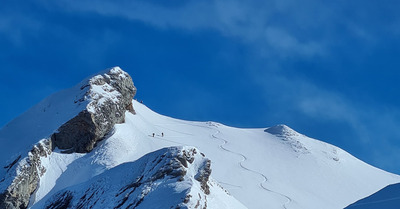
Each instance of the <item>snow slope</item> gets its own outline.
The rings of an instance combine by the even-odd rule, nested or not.
[[[5,161],[14,160],[19,155],[26,155],[31,148],[33,144],[37,143],[38,141],[47,137],[60,127],[63,124],[75,116],[81,111],[86,108],[88,101],[74,102],[78,99],[83,97],[85,92],[80,90],[81,85],[88,81],[84,81],[79,84],[71,88],[56,93],[48,97],[0,129],[0,155],[1,163],[9,163]]]
[[[379,191],[370,196],[356,202],[345,208],[348,209],[398,209],[400,206],[400,184],[392,184],[394,185],[390,185]]]
[[[212,177],[249,209],[268,208],[318,209],[339,209],[373,193],[390,184],[400,182],[400,177],[375,168],[357,159],[341,149],[323,142],[309,138],[294,131],[287,126],[281,125],[265,129],[242,129],[230,127],[214,122],[194,122],[175,119],[157,114],[144,105],[134,101],[134,107],[137,114],[126,113],[126,121],[122,124],[115,125],[115,130],[91,152],[86,154],[62,154],[59,150],[55,150],[50,156],[41,160],[47,171],[41,178],[39,187],[31,200],[31,208],[40,208],[55,194],[65,188],[89,181],[94,177],[127,162],[134,162],[148,153],[167,147],[176,146],[194,146],[203,152],[212,162]],[[157,136],[152,138],[152,132]]]

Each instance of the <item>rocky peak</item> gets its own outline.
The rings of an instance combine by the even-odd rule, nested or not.
[[[115,124],[124,122],[126,110],[135,113],[131,102],[136,93],[136,89],[130,76],[118,67],[113,67],[102,72],[97,75],[83,81],[75,87],[50,96],[37,105],[26,112],[24,117],[17,118],[0,131],[2,137],[1,144],[2,153],[18,153],[0,172],[0,209],[27,208],[31,194],[35,191],[41,175],[46,172],[41,163],[41,158],[49,155],[56,146],[66,152],[90,152],[98,141],[103,139],[107,134],[111,132]],[[25,144],[19,146],[21,143],[31,142],[31,150],[18,149],[16,148],[29,146]],[[13,146],[9,148],[5,146],[14,141]],[[18,132],[22,126],[26,130]]]
[[[125,114],[127,110],[133,113],[132,100],[136,92],[136,89],[130,76],[118,67],[114,67],[107,70],[100,74],[93,77],[86,82],[80,88],[83,92],[81,97],[74,102],[88,102],[87,106],[79,114],[62,125],[51,137],[54,144],[58,148],[67,150],[67,152],[78,152],[82,153],[91,151],[94,147],[97,141],[101,140],[106,134],[110,132],[115,124],[124,122]]]

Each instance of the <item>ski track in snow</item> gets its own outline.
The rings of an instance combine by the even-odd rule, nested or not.
[[[268,181],[268,178],[264,174],[251,169],[243,165],[243,163],[247,160],[246,156],[240,153],[232,151],[224,147],[223,145],[227,145],[228,141],[222,138],[216,136],[216,135],[221,133],[218,129],[217,125],[211,122],[210,122],[208,126],[198,125],[193,124],[189,123],[184,123],[184,124],[201,127],[211,129],[216,131],[216,133],[212,134],[211,135],[212,138],[217,139],[223,141],[223,144],[219,145],[219,148],[222,150],[242,157],[242,161],[239,162],[239,166],[243,169],[247,171],[258,175],[262,177],[264,179],[263,180],[259,185],[262,189],[270,193],[276,194],[283,197],[287,200],[286,202],[282,204],[283,209],[287,209],[287,205],[292,202],[292,199],[288,196],[278,192],[269,189],[264,186],[263,184]],[[214,128],[208,127],[212,126],[216,128]]]
[[[267,191],[268,192],[276,194],[281,196],[287,199],[287,201],[281,206],[285,209],[287,209],[287,205],[292,201],[292,199],[286,195],[280,193],[269,189],[264,186],[263,184],[268,181],[268,179],[264,174],[251,169],[250,169],[242,164],[246,161],[247,161],[247,157],[244,155],[243,154],[232,151],[224,147],[223,145],[225,145],[229,142],[228,141],[222,138],[216,136],[216,135],[222,133],[218,130],[216,130],[217,132],[210,135],[214,138],[223,141],[223,144],[219,145],[220,148],[225,151],[242,157],[242,161],[239,162],[240,167],[247,171],[258,175],[262,177],[263,179],[263,181],[259,184],[261,188]]]

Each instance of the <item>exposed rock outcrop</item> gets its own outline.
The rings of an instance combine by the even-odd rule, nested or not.
[[[199,167],[198,173],[195,177],[196,180],[200,182],[201,186],[201,188],[204,192],[206,195],[210,194],[210,192],[208,182],[209,178],[211,174],[211,161],[209,160],[205,161],[204,161],[200,168]]]
[[[42,140],[38,143],[26,154],[20,155],[8,165],[4,167],[4,172],[0,178],[0,209],[27,208],[32,193],[36,190],[40,176],[46,171],[41,163],[41,158],[49,155],[55,147],[63,149],[67,152],[89,152],[94,148],[95,144],[110,132],[116,123],[123,123],[126,111],[134,112],[132,104],[132,100],[136,92],[136,89],[130,76],[118,67],[114,67],[81,83],[80,92],[75,92],[76,101],[64,101],[67,103],[75,103],[77,107],[84,107],[76,116],[66,122],[53,134],[49,133],[50,137]],[[63,109],[53,110],[57,113],[63,111]]]
[[[137,161],[123,164],[112,169],[77,187],[68,188],[56,194],[46,203],[44,208],[49,209],[72,208],[135,208],[137,207],[144,208],[207,208],[207,198],[211,186],[213,189],[224,190],[214,182],[209,181],[211,172],[210,165],[210,161],[199,153],[196,148],[190,147],[171,147],[162,149],[146,155]],[[202,189],[204,187],[208,188],[206,191]]]
[[[46,139],[33,146],[32,150],[28,153],[28,157],[21,159],[19,162],[12,165],[8,169],[8,175],[5,180],[11,181],[7,189],[0,194],[0,209],[28,208],[27,207],[30,199],[30,195],[36,190],[38,182],[40,177],[45,171],[44,167],[41,164],[41,157],[47,157],[51,152],[52,145],[50,140]],[[20,156],[16,159],[19,160]]]
[[[134,114],[134,110],[132,106],[132,99],[136,93],[136,89],[131,78],[127,73],[117,67],[109,70],[105,73],[91,78],[87,84],[82,85],[81,90],[87,90],[83,97],[77,100],[88,100],[90,101],[86,108],[76,116],[60,127],[51,137],[52,140],[55,146],[61,149],[67,149],[71,152],[78,152],[82,153],[91,151],[94,147],[97,141],[101,140],[105,135],[111,131],[115,124],[124,122],[125,115],[125,111],[130,111]]]

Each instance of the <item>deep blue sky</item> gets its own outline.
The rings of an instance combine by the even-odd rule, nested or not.
[[[56,1],[44,0],[31,1],[5,0],[0,7],[0,62],[1,66],[0,91],[2,96],[0,126],[5,124],[53,92],[72,86],[84,78],[103,69],[117,65],[131,74],[138,89],[137,98],[157,112],[177,118],[206,121],[211,120],[238,127],[265,127],[283,123],[306,135],[337,145],[372,165],[400,174],[400,99],[399,95],[400,63],[400,0],[375,1],[355,0],[320,1],[316,0],[278,0],[256,1],[224,0],[219,1],[145,0]]]

